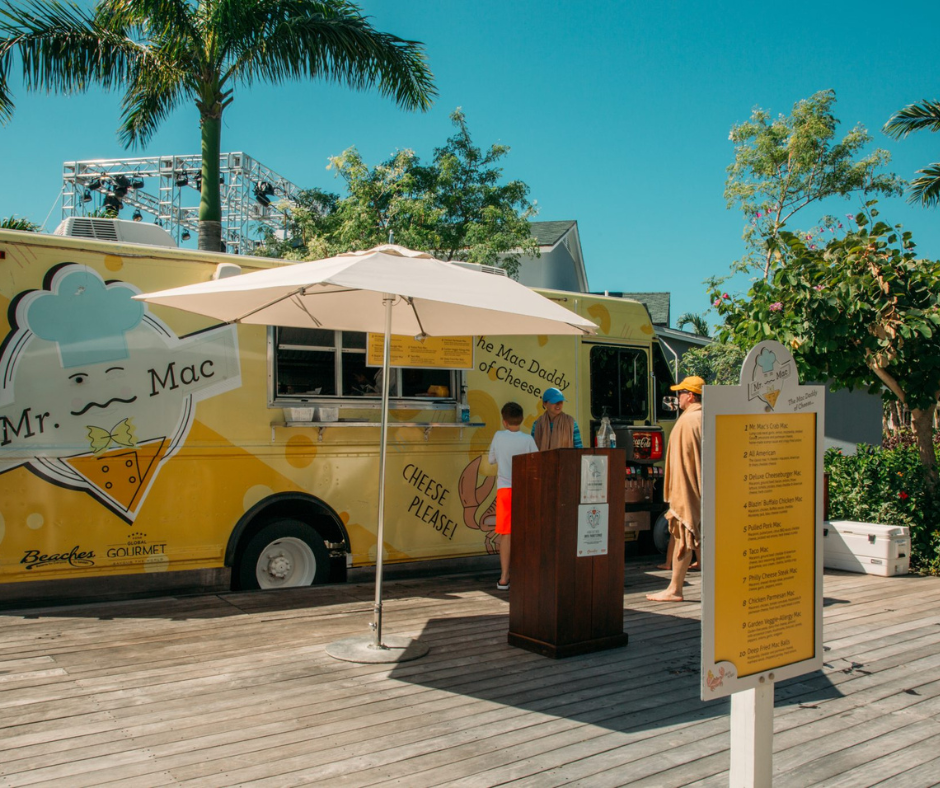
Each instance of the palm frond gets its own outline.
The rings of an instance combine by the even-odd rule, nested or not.
[[[940,163],[934,163],[923,169],[916,171],[920,174],[911,181],[909,202],[917,204],[918,203],[925,207],[930,207],[940,205]]]
[[[14,53],[18,54],[22,63],[23,80],[27,90],[45,89],[54,92],[68,93],[85,91],[91,84],[99,84],[106,89],[123,84],[130,68],[139,51],[138,45],[119,28],[110,28],[81,6],[71,3],[42,3],[35,0],[17,4],[4,0],[0,5],[0,62],[4,64],[3,78],[9,73]]]
[[[232,61],[226,77],[248,84],[259,78],[275,83],[290,79],[319,78],[343,84],[357,90],[376,89],[407,109],[427,110],[436,94],[432,74],[427,65],[423,44],[377,31],[353,4],[339,0],[221,0],[214,9],[221,25],[223,17],[230,30],[227,54]]]
[[[895,113],[883,127],[885,133],[897,139],[902,139],[912,132],[924,129],[936,132],[940,130],[940,101],[933,101],[925,100],[918,104],[911,104]]]
[[[7,76],[12,58],[12,52],[0,56],[0,125],[6,125],[12,118],[15,107],[7,80]]]
[[[186,94],[186,80],[189,75],[187,70],[180,69],[178,64],[163,62],[151,52],[151,57],[147,58],[136,71],[122,101],[122,121],[119,138],[126,147],[145,145],[156,131],[160,125],[181,102]]]
[[[171,37],[198,40],[201,34],[199,28],[196,13],[191,3],[184,0],[101,0],[96,7],[97,16],[103,20],[107,20],[109,25],[136,28],[146,32],[146,37],[161,40]]]
[[[698,336],[707,337],[711,334],[707,321],[703,315],[695,313],[684,313],[678,319],[676,324],[678,329],[683,330],[687,325],[691,325],[693,333]]]

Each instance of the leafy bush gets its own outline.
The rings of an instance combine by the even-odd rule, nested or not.
[[[824,467],[829,476],[829,518],[906,526],[911,529],[912,549],[912,568],[925,573],[940,574],[940,495],[927,491],[924,471],[915,447],[901,444],[891,448],[884,448],[859,445],[855,456],[845,456],[837,448],[826,451]]]

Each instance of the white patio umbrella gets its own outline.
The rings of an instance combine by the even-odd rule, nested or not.
[[[531,335],[536,334],[591,334],[597,330],[596,325],[507,277],[495,276],[436,259],[428,254],[389,244],[324,260],[301,263],[135,296],[149,303],[173,307],[228,322],[383,333],[384,340],[377,532],[376,589],[372,637],[342,641],[343,647],[327,649],[334,656],[353,661],[388,662],[414,658],[427,652],[408,639],[382,637],[382,571],[383,567],[385,470],[388,419],[390,338],[393,334],[416,336]]]

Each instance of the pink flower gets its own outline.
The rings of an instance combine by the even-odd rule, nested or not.
[[[756,215],[757,218],[761,218],[762,217],[762,213],[761,212],[757,212]]]
[[[814,290],[819,291],[823,290],[825,285],[819,284],[815,286],[814,285]]]
[[[713,302],[713,306],[717,307],[721,305],[722,302],[720,298],[718,299],[717,299]]]
[[[724,293],[722,296],[722,298],[726,300],[730,300],[730,297],[728,293]]]
[[[776,302],[771,304],[769,308],[771,312],[777,312],[782,311],[783,307],[782,302]]]

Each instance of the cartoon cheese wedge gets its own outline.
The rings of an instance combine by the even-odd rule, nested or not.
[[[64,461],[89,483],[101,497],[108,499],[126,513],[136,512],[155,470],[160,466],[168,441],[164,438],[143,442],[132,449],[115,449],[98,455],[90,454],[68,458]]]

